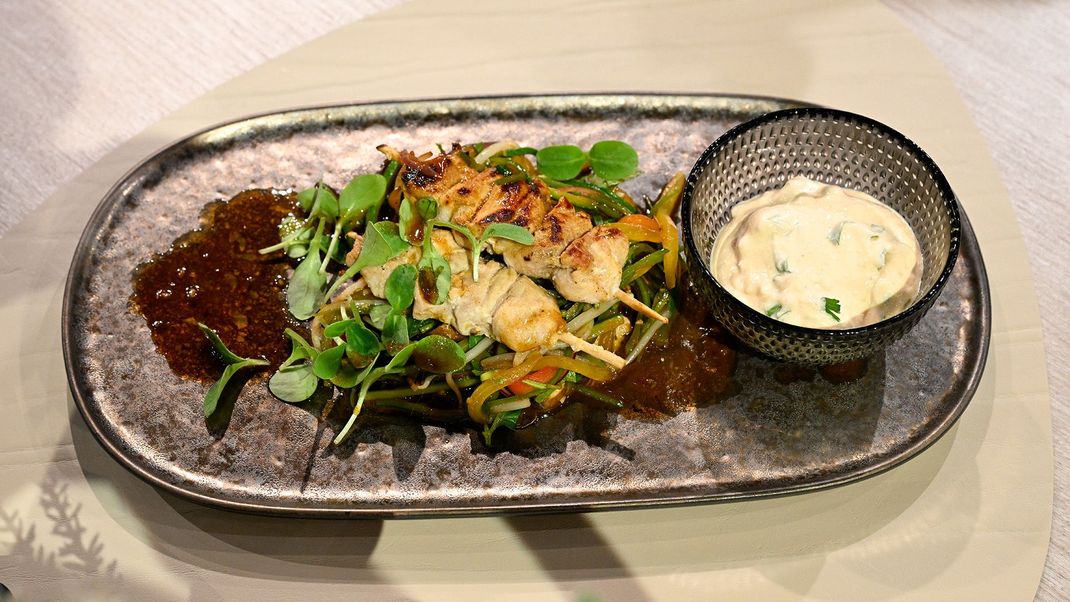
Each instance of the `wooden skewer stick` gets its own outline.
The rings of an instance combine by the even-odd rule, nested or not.
[[[616,298],[629,307],[635,310],[641,314],[666,324],[670,321],[667,318],[643,303],[627,292],[623,290],[617,290],[615,294]]]
[[[584,340],[567,331],[563,331],[557,335],[557,339],[563,342],[576,351],[585,352],[596,358],[601,360],[619,370],[627,364],[626,360],[604,348]]]

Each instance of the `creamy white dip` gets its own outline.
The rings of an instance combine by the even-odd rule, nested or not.
[[[795,176],[782,187],[735,205],[731,220],[717,236],[711,258],[714,277],[732,294],[750,307],[786,323],[815,328],[849,328],[872,324],[901,312],[912,304],[919,291],[923,260],[917,239],[907,222],[896,211],[864,193]]]

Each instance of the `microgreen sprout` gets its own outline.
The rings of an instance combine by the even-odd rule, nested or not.
[[[619,182],[630,178],[636,174],[638,166],[638,156],[633,147],[623,142],[611,140],[596,142],[587,153],[575,145],[560,145],[545,147],[537,151],[536,158],[540,172],[547,177],[556,180],[570,180],[580,175],[583,171],[585,166],[589,164],[595,176],[606,182]]]
[[[289,403],[296,403],[306,400],[314,394],[320,382],[313,369],[313,363],[319,352],[302,337],[291,329],[287,328],[284,333],[291,339],[292,351],[289,357],[279,368],[269,381],[269,390],[278,398]]]
[[[477,282],[478,278],[479,257],[483,247],[490,238],[500,238],[526,245],[530,245],[535,241],[531,232],[525,228],[514,224],[504,223],[494,223],[485,228],[482,235],[478,237],[467,227],[449,222],[436,220],[432,220],[428,225],[445,227],[461,234],[468,240],[471,253],[472,279]]]
[[[366,267],[380,266],[396,257],[410,247],[400,236],[397,223],[382,221],[373,224],[369,224],[365,231],[361,252],[357,259],[332,285],[326,295],[329,299],[342,284],[350,279]]]
[[[220,377],[206,392],[203,403],[203,413],[206,418],[210,417],[217,409],[220,399],[232,377],[241,370],[248,368],[268,365],[267,360],[251,358],[244,358],[235,354],[228,349],[221,339],[216,331],[198,321],[197,325],[204,334],[225,365],[224,371]]]
[[[514,410],[495,414],[491,422],[485,425],[483,432],[484,441],[488,447],[491,446],[492,436],[497,429],[503,426],[511,430],[515,430],[522,410]]]

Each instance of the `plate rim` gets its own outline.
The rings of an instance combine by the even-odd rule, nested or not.
[[[90,252],[108,216],[123,197],[121,190],[131,185],[142,168],[162,155],[180,147],[205,134],[242,123],[284,114],[379,106],[395,107],[415,104],[516,100],[564,100],[570,98],[640,99],[645,98],[716,99],[770,102],[792,107],[812,107],[820,105],[782,97],[737,93],[643,92],[601,92],[530,93],[395,99],[318,104],[264,111],[221,121],[165,144],[138,161],[112,184],[97,203],[78,240],[65,278],[60,320],[61,345],[68,388],[83,420],[97,442],[122,466],[144,481],[181,498],[211,507],[257,515],[320,518],[427,518],[552,513],[657,508],[766,499],[830,489],[874,477],[915,458],[943,437],[958,420],[972,401],[986,368],[991,336],[991,296],[987,271],[978,241],[966,213],[956,197],[962,223],[961,251],[976,265],[978,324],[981,344],[969,368],[959,402],[921,438],[895,455],[873,464],[831,478],[759,491],[676,493],[658,496],[639,491],[625,498],[566,499],[549,502],[504,499],[499,503],[487,503],[466,507],[443,505],[417,506],[306,507],[227,499],[188,489],[160,477],[124,453],[120,444],[107,436],[90,409],[88,396],[79,385],[81,376],[77,367],[82,352],[76,350],[73,322],[75,293],[86,279],[85,267],[93,260]]]

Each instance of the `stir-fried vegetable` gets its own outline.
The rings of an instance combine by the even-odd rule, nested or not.
[[[340,445],[358,426],[362,411],[396,412],[436,421],[470,420],[482,426],[488,446],[497,428],[516,429],[521,412],[555,409],[573,392],[616,408],[623,404],[593,386],[613,378],[619,365],[639,359],[644,349],[670,330],[662,321],[675,313],[673,295],[679,272],[679,239],[672,216],[683,187],[683,174],[673,175],[654,202],[638,203],[619,186],[639,172],[639,159],[633,148],[620,141],[601,141],[584,150],[573,145],[523,147],[513,141],[440,148],[443,162],[453,157],[489,186],[542,195],[546,202],[583,212],[587,227],[600,226],[622,234],[619,290],[583,303],[544,274],[532,276],[551,307],[560,312],[560,332],[532,347],[508,347],[509,333],[496,328],[473,332],[454,318],[466,288],[490,287],[500,264],[486,257],[538,243],[537,223],[494,212],[480,222],[452,222],[448,200],[435,194],[413,194],[407,181],[433,181],[434,169],[421,167],[436,158],[430,154],[419,157],[379,147],[389,159],[379,173],[357,174],[338,192],[322,182],[295,195],[303,215],[286,217],[279,225],[279,243],[261,250],[261,254],[282,250],[295,262],[285,298],[294,318],[308,322],[309,338],[287,328],[292,353],[268,381],[270,391],[283,402],[303,403],[319,391],[348,402],[351,416],[333,440]],[[202,328],[226,364],[226,371],[205,397],[205,415],[213,412],[227,383],[237,371],[267,364],[263,360],[234,357],[212,329]],[[383,272],[374,286],[369,270]]]

